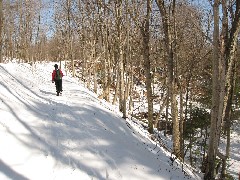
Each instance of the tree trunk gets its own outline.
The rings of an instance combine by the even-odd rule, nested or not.
[[[124,102],[125,104],[124,93],[125,89],[124,76],[124,69],[123,58],[122,41],[122,4],[122,0],[117,0],[115,7],[116,15],[116,20],[117,36],[116,41],[117,59],[118,64],[119,86],[119,90],[118,88],[119,94],[119,108],[120,112],[123,112],[123,116],[125,116],[125,112],[124,107],[125,107]]]
[[[133,108],[134,104],[133,103],[133,99],[132,95],[134,83],[133,82],[133,75],[132,68],[131,69],[130,76],[129,85],[130,83],[129,92],[129,98],[130,96],[129,103],[129,114],[132,115],[133,115]],[[132,67],[132,65],[130,66]]]
[[[110,76],[111,72],[110,61],[109,54],[110,52],[108,50],[109,46],[108,41],[108,33],[107,35],[108,27],[108,23],[105,23],[106,28],[105,31],[104,33],[103,31],[104,45],[104,63],[105,61],[104,66],[105,71],[104,78],[105,78],[104,81],[106,85],[113,83],[111,81],[111,74]],[[110,100],[110,86],[107,86],[105,91],[104,98],[105,100],[109,102]]]
[[[117,98],[119,94],[119,81],[120,83],[119,79],[119,75],[117,74],[117,70],[115,67],[114,72],[116,75],[116,85],[114,86],[116,86],[115,90],[115,94],[114,95],[112,104],[115,105],[117,101]]]
[[[229,158],[230,152],[230,138],[231,132],[230,134],[231,126],[231,113],[232,107],[231,109],[232,104],[233,92],[234,86],[232,86],[231,91],[230,97],[227,103],[226,111],[225,116],[225,120],[224,118],[225,123],[225,127],[227,134],[226,132],[227,142],[225,150],[226,153],[224,158],[222,160],[222,166],[221,175],[221,179],[225,179],[226,177],[226,173],[227,159]],[[232,77],[232,84],[236,84],[233,81],[234,81],[234,77],[233,79]],[[234,76],[235,73],[233,71],[232,75]]]
[[[211,117],[210,136],[209,140],[207,160],[206,169],[204,177],[205,180],[211,180],[215,178],[215,167],[216,151],[215,146],[216,148],[216,135],[217,127],[216,127],[218,119],[219,101],[219,83],[218,79],[219,69],[219,22],[219,0],[215,0],[214,3],[213,11],[214,15],[214,22],[213,43],[213,53],[212,66],[213,70],[212,81],[212,98]]]
[[[3,61],[3,57],[2,52],[3,54],[2,48],[3,46],[2,42],[3,44],[3,34],[2,36],[3,32],[2,34],[3,30],[3,2],[4,1],[0,0],[0,63],[4,62]]]
[[[68,52],[68,59],[71,60],[72,76],[75,77],[75,68],[74,64],[73,51],[73,39],[72,35],[71,22],[71,4],[72,4],[71,0],[67,0],[66,2],[67,18],[68,39],[68,46],[67,44],[68,48],[67,46]]]
[[[222,117],[224,120],[226,111],[227,106],[227,102],[228,102],[231,96],[231,91],[233,83],[233,77],[234,79],[233,73],[236,60],[236,55],[237,45],[240,29],[240,2],[238,1],[236,1],[236,8],[234,20],[232,23],[232,27],[230,31],[230,36],[227,42],[226,43],[226,56],[225,54],[227,64],[226,81],[225,79],[226,85],[226,93],[224,99],[223,115]]]
[[[180,113],[179,111],[180,117],[179,127],[180,135],[180,156],[183,160],[184,158],[184,139],[183,134],[184,130],[183,132],[183,127],[184,123],[182,122],[184,122],[183,111],[183,103],[184,105],[183,100],[183,94],[181,86],[180,89]]]
[[[193,131],[193,124],[192,113],[191,113],[190,114],[190,127],[191,129],[190,134],[189,145],[190,161],[191,167],[193,164],[192,149],[193,143],[194,132]],[[192,103],[190,103],[189,110],[189,111],[192,112],[192,107],[193,109]]]
[[[156,119],[154,123],[154,127],[156,127],[157,129],[161,116],[162,112],[166,106],[168,97],[168,95],[164,96],[166,97],[161,97],[163,98],[159,101],[162,101],[162,104],[159,105],[160,107],[159,111],[156,117]]]
[[[96,42],[96,41],[94,38],[93,43],[94,45],[92,54],[92,58],[93,62],[92,61],[93,65],[93,74],[94,78],[93,76],[94,80],[93,79],[94,83],[93,91],[97,94],[98,90],[97,76],[98,72],[97,73],[98,69],[97,71],[98,65],[97,50],[96,45],[97,47]]]
[[[240,28],[240,2],[236,0],[236,8],[234,20],[230,32],[230,36],[227,40],[227,32],[228,30],[227,25],[228,25],[226,1],[224,0],[222,1],[223,7],[223,16],[224,14],[223,23],[223,28],[221,46],[220,70],[218,72],[219,47],[219,39],[218,41],[219,33],[219,1],[215,0],[214,5],[214,28],[213,67],[213,88],[212,107],[211,124],[209,145],[208,154],[208,159],[206,169],[205,179],[211,179],[215,177],[214,171],[216,154],[223,160],[222,174],[224,177],[224,169],[226,159],[229,155],[227,151],[225,156],[218,152],[218,144],[220,140],[220,134],[223,123],[230,113],[232,101],[231,98],[232,90],[234,82],[233,79],[233,73],[235,62],[235,58],[237,46],[237,41],[238,35]],[[221,82],[221,85],[218,80],[219,78]],[[218,95],[220,89],[220,96]],[[217,85],[220,84],[221,88]],[[230,121],[230,119],[227,120]]]
[[[175,27],[175,0],[173,0],[172,5],[172,10],[173,22],[170,22],[170,12],[168,15],[165,5],[164,0],[156,0],[156,2],[162,16],[162,20],[164,32],[164,39],[165,47],[167,52],[168,60],[167,64],[168,72],[168,83],[169,93],[171,104],[171,109],[173,128],[173,149],[174,153],[178,158],[180,154],[180,135],[179,128],[178,111],[176,97],[177,86],[175,81],[176,77],[174,57],[175,50],[176,52],[175,45],[172,43],[177,39],[173,39],[177,36],[174,36],[175,30],[170,27]]]
[[[167,93],[166,97],[167,95],[166,100],[166,114],[165,115],[166,119],[166,123],[164,133],[165,138],[167,135],[169,120],[169,91],[167,88]]]
[[[150,33],[149,29],[150,27],[149,23],[150,19],[152,2],[151,0],[147,0],[147,13],[143,22],[141,29],[142,34],[143,38],[143,49],[144,67],[145,72],[147,96],[148,106],[148,129],[149,133],[153,134],[153,107],[152,90],[152,83],[151,73],[150,54],[149,44],[150,38]]]

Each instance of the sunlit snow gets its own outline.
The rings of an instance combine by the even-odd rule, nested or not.
[[[140,180],[155,179],[159,180],[176,179],[202,179],[195,173],[193,173],[185,167],[185,173],[182,172],[181,165],[176,162],[172,165],[169,158],[171,154],[150,140],[146,134],[134,123],[129,120],[124,120],[113,105],[98,99],[94,93],[88,90],[79,82],[75,79],[67,76],[63,77],[63,96],[56,96],[54,84],[51,81],[51,75],[53,68],[53,63],[45,63],[38,63],[32,66],[26,63],[14,63],[0,64],[0,180],[6,180],[10,179],[19,180],[75,180],[88,180],[92,179],[101,180],[105,179],[118,180],[122,179],[131,180]]]

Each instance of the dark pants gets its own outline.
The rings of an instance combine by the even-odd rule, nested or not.
[[[62,79],[58,80],[55,80],[56,91],[58,94],[61,90],[62,92]]]

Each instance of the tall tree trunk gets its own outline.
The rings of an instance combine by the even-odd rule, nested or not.
[[[231,97],[232,96],[230,96],[233,83],[233,77],[234,79],[233,73],[236,60],[236,55],[237,45],[240,29],[240,2],[238,1],[236,1],[236,9],[235,13],[234,20],[232,23],[232,27],[230,31],[230,36],[226,43],[226,54],[225,56],[227,64],[226,81],[225,80],[226,86],[226,94],[224,100],[223,115],[222,117],[224,120],[225,116],[227,106],[227,103]]]
[[[6,51],[6,57],[10,58],[10,60],[11,58],[12,60],[15,55],[14,50],[13,33],[14,35],[14,25],[13,21],[14,17],[13,13],[8,13],[8,18],[5,20],[9,23],[4,24],[4,23],[3,21],[5,31],[6,33],[6,45],[5,43]],[[11,4],[12,3],[8,1],[5,5],[6,5],[6,12],[9,12],[10,10]],[[3,15],[0,15],[0,17],[3,17]],[[0,8],[0,12],[1,10],[3,8]],[[0,36],[1,38],[1,34]],[[2,56],[2,53],[1,54]]]
[[[125,89],[124,76],[124,68],[123,57],[122,40],[122,0],[117,0],[116,5],[116,20],[117,36],[116,43],[117,57],[118,65],[119,83],[119,109],[122,113],[123,111],[123,117],[125,117],[126,113],[124,107],[125,107],[124,102],[125,104],[124,93]]]
[[[216,151],[215,146],[216,148],[216,135],[217,127],[216,127],[218,119],[219,101],[219,83],[218,79],[219,69],[219,0],[215,0],[214,3],[213,11],[214,15],[214,22],[213,43],[213,53],[212,66],[213,70],[212,79],[212,98],[211,117],[210,136],[209,140],[208,151],[206,169],[204,177],[205,180],[211,180],[215,178],[215,167]]]
[[[173,43],[175,40],[174,31],[175,30],[170,27],[175,27],[175,0],[172,1],[172,13],[173,21],[170,22],[170,13],[167,13],[167,12],[164,0],[156,0],[156,2],[162,16],[162,20],[164,32],[164,40],[168,58],[167,66],[168,70],[168,82],[169,94],[171,105],[171,110],[173,126],[173,152],[178,158],[180,155],[180,136],[179,127],[178,112],[176,96],[177,87],[176,86],[176,80],[175,82],[176,77],[174,57],[175,50],[176,52],[175,46]]]
[[[231,84],[233,84],[231,88],[230,97],[228,100],[227,105],[225,112],[225,119],[224,117],[225,126],[227,141],[225,150],[226,154],[225,155],[222,159],[222,164],[221,175],[221,179],[225,179],[226,177],[226,173],[227,159],[229,158],[230,152],[230,139],[231,121],[231,117],[232,103],[233,95],[234,91],[233,90],[235,86],[235,78],[232,78],[237,74],[235,73],[236,65],[233,72],[232,71],[232,76],[234,76],[230,79],[232,79]]]
[[[214,28],[213,67],[213,89],[211,123],[210,136],[208,154],[208,159],[206,169],[205,179],[211,179],[215,177],[214,171],[215,163],[216,154],[223,160],[222,176],[224,176],[224,171],[225,162],[229,154],[227,149],[225,156],[221,154],[218,150],[218,146],[220,139],[220,134],[224,119],[229,118],[232,101],[231,99],[232,95],[232,87],[234,83],[233,78],[233,72],[236,59],[235,58],[237,46],[237,41],[238,35],[240,28],[240,2],[236,0],[236,10],[234,16],[234,20],[232,23],[232,27],[230,31],[230,35],[227,40],[227,34],[228,30],[227,25],[229,24],[228,21],[226,2],[225,0],[222,1],[223,7],[223,29],[220,49],[221,55],[220,62],[220,70],[218,69],[219,51],[219,5],[219,1],[215,0],[214,5]],[[218,82],[220,78],[221,84]],[[218,95],[220,90],[220,96]],[[226,119],[229,121],[231,119]],[[217,85],[220,84],[220,87]]]
[[[38,20],[37,29],[35,42],[35,46],[37,47],[39,47],[40,41],[40,34],[39,36],[40,32],[41,18],[41,13],[39,10]],[[36,54],[35,52],[35,56],[34,61],[39,60],[40,60],[40,55],[39,55],[41,51],[40,50],[39,48],[38,48]],[[41,2],[41,0],[40,0],[40,4]]]
[[[110,53],[108,49],[109,49],[108,38],[108,25],[109,27],[108,23],[108,19],[104,24],[105,29],[102,36],[103,36],[104,50],[104,70],[105,68],[104,78],[105,90],[104,99],[109,102],[110,100],[110,91],[111,79],[111,75],[110,60],[111,60],[109,56],[110,56],[109,53]],[[105,11],[104,12],[105,14]]]
[[[67,0],[66,2],[67,16],[68,36],[68,46],[67,44],[68,48],[67,47],[68,51],[68,59],[71,60],[71,64],[72,72],[73,77],[75,77],[75,68],[74,64],[73,51],[73,39],[71,25],[71,4],[72,4],[71,0]]]
[[[143,22],[141,29],[142,34],[143,38],[143,49],[144,67],[145,65],[144,71],[145,69],[146,83],[147,96],[148,106],[148,130],[152,135],[153,131],[153,108],[152,89],[152,83],[151,73],[150,54],[149,44],[150,38],[150,26],[149,24],[151,13],[152,0],[147,0],[147,13]]]

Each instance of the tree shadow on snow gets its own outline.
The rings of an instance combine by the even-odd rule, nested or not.
[[[1,160],[0,161],[0,170],[3,174],[4,172],[4,175],[12,179],[21,180],[30,180],[19,173],[15,171],[5,163]]]
[[[97,103],[100,101],[86,92],[79,90],[73,90],[76,94],[73,105],[69,106],[65,102],[61,102],[56,99],[48,99],[30,89],[19,80],[15,79],[11,74],[7,75],[12,78],[26,90],[15,96],[30,115],[38,118],[38,122],[34,125],[29,124],[19,113],[15,112],[14,108],[7,101],[3,101],[5,105],[20,124],[26,128],[30,133],[27,138],[27,140],[17,136],[8,129],[8,132],[30,149],[37,150],[43,154],[51,155],[55,159],[56,163],[59,162],[74,169],[78,169],[87,173],[89,177],[96,178],[100,180],[106,179],[105,168],[109,168],[117,173],[120,166],[126,166],[129,161],[133,161],[138,165],[144,167],[148,167],[149,174],[155,174],[167,179],[170,179],[165,173],[157,172],[157,168],[161,166],[165,168],[169,165],[159,160],[152,162],[148,162],[155,158],[156,154],[149,153],[150,149],[154,149],[154,145],[149,142],[144,142],[140,140],[140,134],[130,128],[123,119],[119,117],[112,112],[104,109]],[[32,98],[31,105],[21,98],[27,96],[27,91],[39,99]],[[11,94],[16,94],[17,89],[9,89],[7,84],[1,83]],[[145,162],[146,158],[138,157],[145,153],[149,157],[149,161]],[[101,165],[106,167],[97,167],[94,162],[97,158]],[[142,171],[134,167],[130,167],[129,171]],[[10,175],[8,168],[2,168],[6,174]],[[71,82],[66,82],[65,86],[71,87]],[[151,169],[150,163],[155,165],[156,169]],[[44,94],[51,94],[50,92],[40,91]],[[119,172],[119,179],[122,177],[121,172]],[[141,152],[141,154],[135,153],[136,150]],[[141,172],[138,179],[141,179]]]

